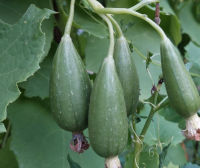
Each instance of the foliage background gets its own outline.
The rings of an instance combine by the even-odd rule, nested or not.
[[[69,1],[58,0],[57,2],[61,3],[63,8],[55,7],[56,3],[49,0],[0,0],[0,101],[0,168],[94,168],[92,167],[100,168],[104,166],[104,159],[96,155],[91,148],[83,154],[80,155],[73,152],[69,149],[69,144],[71,137],[71,133],[64,131],[58,127],[52,118],[49,107],[49,77],[51,69],[51,62],[62,33],[68,15],[69,7]],[[200,163],[200,158],[199,143],[185,140],[181,133],[181,128],[184,128],[184,122],[182,118],[176,114],[168,103],[165,107],[161,108],[155,116],[145,137],[140,163],[140,167],[157,168],[157,167],[172,168],[198,168]],[[179,49],[186,64],[187,69],[191,72],[196,85],[200,93],[200,13],[195,8],[200,6],[200,0],[161,0],[160,4],[161,8],[161,26],[167,35]],[[131,16],[120,15],[115,17],[121,26],[124,33],[128,40],[132,49],[132,55],[135,60],[140,80],[140,99],[141,103],[138,107],[140,114],[138,117],[137,132],[141,130],[143,126],[150,109],[150,105],[145,105],[141,102],[150,101],[151,94],[152,82],[146,70],[146,62],[148,53],[151,53],[151,61],[149,67],[154,83],[158,82],[161,71],[159,49],[160,39],[158,35],[148,24],[141,20]],[[95,77],[103,60],[106,55],[109,41],[107,28],[103,21],[88,9],[85,1],[77,1],[76,5],[72,36],[77,49],[82,57],[88,71],[94,72],[91,79]],[[133,147],[131,141],[131,136],[133,132],[130,126],[130,140],[125,151],[119,156],[124,168],[131,168],[133,160]],[[130,7],[140,1],[136,0],[101,0],[104,6],[113,7]],[[153,20],[155,7],[154,5],[142,8],[139,12],[147,14]],[[161,90],[160,97],[166,95],[164,84]]]

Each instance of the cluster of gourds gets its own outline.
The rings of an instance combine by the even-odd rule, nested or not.
[[[51,108],[55,119],[59,126],[64,129],[73,133],[73,138],[71,144],[71,149],[80,153],[87,149],[89,145],[83,134],[83,130],[88,127],[90,143],[95,152],[101,156],[106,158],[107,167],[112,167],[113,162],[119,162],[116,156],[123,151],[126,145],[128,136],[128,127],[127,116],[137,110],[136,109],[139,97],[139,81],[135,65],[131,55],[129,47],[126,39],[122,34],[116,41],[115,46],[114,55],[108,55],[104,60],[95,80],[93,87],[84,65],[79,55],[74,46],[69,32],[64,34],[59,45],[54,58],[50,83],[50,92]],[[200,107],[200,100],[198,92],[190,75],[186,69],[178,51],[166,36],[161,43],[161,59],[163,75],[170,102],[176,111],[190,121],[187,124],[187,128],[184,132],[186,136],[192,139],[200,140],[199,128],[199,124],[195,122],[200,120],[196,114]]]

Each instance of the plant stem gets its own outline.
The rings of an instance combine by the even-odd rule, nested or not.
[[[153,21],[146,16],[147,15],[141,14],[139,13],[130,9],[122,8],[102,8],[102,6],[98,1],[94,0],[88,0],[89,3],[97,13],[110,14],[129,14],[139,18],[145,21],[151,25],[158,33],[161,37],[163,39],[167,38],[163,30]]]
[[[115,19],[109,14],[105,15],[110,19],[112,23],[115,27],[116,30],[119,37],[123,36],[123,33],[119,25]],[[87,1],[89,2],[91,6],[95,6],[92,4],[96,1],[91,0]],[[99,8],[103,9],[104,8],[103,5],[102,6],[99,2],[98,4]]]
[[[159,0],[143,0],[141,1],[137,4],[134,6],[128,9],[134,10],[134,11],[138,10],[143,7],[149,4],[159,2]]]
[[[141,150],[142,144],[140,139],[136,134],[135,129],[136,131],[136,126],[135,119],[133,116],[133,122],[132,123],[134,131],[134,144],[133,159],[133,168],[138,168],[139,166],[138,167],[139,161],[139,157],[140,155],[139,154]]]
[[[113,25],[114,25],[117,32],[118,37],[124,36],[123,35],[123,33],[119,25],[115,19],[110,15],[107,15],[108,17],[111,21]]]
[[[70,7],[70,11],[67,23],[65,29],[65,34],[71,35],[70,34],[72,25],[74,14],[74,12],[75,0],[71,0]]]
[[[140,153],[142,149],[142,143],[144,139],[146,133],[149,127],[153,117],[158,108],[160,107],[161,103],[158,105],[157,104],[158,95],[160,90],[161,85],[159,83],[157,89],[157,90],[154,95],[154,100],[153,104],[158,106],[154,107],[153,105],[152,107],[148,117],[142,130],[138,140],[135,140],[134,145],[134,155],[133,155],[134,157],[133,168],[138,168],[139,161],[140,157]]]
[[[113,57],[114,51],[114,34],[113,27],[111,22],[106,15],[99,14],[100,18],[101,16],[103,20],[107,23],[109,30],[110,41],[108,53],[108,56]]]
[[[142,149],[142,144],[139,143],[141,142],[136,141],[135,143],[134,141],[134,145],[133,160],[133,168],[139,168],[140,153]]]
[[[154,108],[152,107],[148,117],[142,130],[140,135],[140,139],[143,141],[145,135],[148,129],[150,124],[155,112]]]

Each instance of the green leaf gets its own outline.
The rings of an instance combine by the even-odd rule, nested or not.
[[[165,166],[169,165],[171,163],[175,164],[173,165],[177,165],[181,166],[185,164],[186,164],[187,160],[186,159],[185,153],[183,149],[180,144],[176,144],[178,145],[173,146],[175,145],[171,145],[168,149],[167,155],[166,155],[164,163]]]
[[[0,74],[1,78],[0,85],[0,89],[1,93],[0,98],[1,99],[0,106],[0,122],[6,118],[6,108],[9,103],[15,101],[20,94],[20,92],[16,85],[20,82],[25,81],[29,76],[33,75],[34,72],[39,69],[39,63],[44,52],[45,40],[45,34],[41,30],[41,24],[43,20],[48,18],[53,12],[53,11],[46,9],[42,10],[38,8],[33,5],[31,5],[26,12],[23,17],[19,20],[17,24],[9,26],[0,20],[0,35],[1,39],[0,44],[0,50],[2,51],[0,55]]]
[[[155,145],[164,145],[168,144],[170,141],[172,145],[175,145],[183,141],[184,140],[184,136],[182,134],[180,129],[179,128],[177,123],[174,123],[166,120],[160,115],[156,113],[154,116],[152,121],[145,136],[144,141],[144,142],[150,146]],[[146,104],[140,113],[143,116],[148,116],[150,110],[150,106]],[[147,119],[142,119],[137,125],[138,130],[136,131],[140,133],[143,127],[146,120]]]
[[[141,153],[140,156],[140,166],[138,166],[142,168],[143,167],[154,168],[158,168],[159,164],[159,156],[157,152],[157,149],[155,147],[151,147],[145,146],[145,147]]]
[[[200,23],[197,22],[193,15],[191,11],[192,11],[192,6],[193,2],[191,1],[186,1],[184,5],[179,12],[179,17],[180,21],[183,31],[183,33],[187,33],[191,38],[193,42],[194,41],[200,45],[200,32],[199,34],[200,27]]]
[[[28,79],[28,80],[20,84],[20,87],[24,88],[25,90],[24,94],[25,96],[30,98],[33,97],[39,97],[42,99],[44,99],[49,97],[49,83],[51,68],[52,60],[54,55],[55,49],[58,46],[53,43],[52,47],[49,53],[49,54],[40,65],[41,68],[37,71],[36,71],[34,75],[29,78]]]
[[[190,71],[193,75],[193,79],[196,85],[199,92],[200,94],[200,59],[199,55],[200,51],[200,46],[197,46],[195,43],[191,42],[185,47],[185,48],[187,52],[186,55],[186,57],[190,62],[191,63],[193,64],[189,66],[191,66]]]
[[[49,0],[44,0],[40,1],[36,0],[13,0],[5,0],[0,2],[0,19],[7,23],[12,24],[16,23],[23,15],[26,11],[30,4],[32,4],[32,3],[41,8],[49,8],[51,9]],[[42,30],[45,34],[45,41],[44,52],[42,56],[42,59],[47,55],[50,48],[53,37],[54,18],[52,16],[51,18],[40,23],[43,25],[41,26]]]
[[[140,168],[147,168],[145,167],[152,168],[158,168],[159,164],[159,156],[157,152],[157,150],[154,146],[150,147],[144,144],[143,149],[140,154],[140,159],[139,163],[137,163],[139,167]],[[133,156],[133,152],[126,154],[126,160],[124,168],[131,168],[133,167],[133,163],[135,158]]]
[[[151,91],[153,84],[146,69],[146,63],[147,55],[149,52],[154,54],[151,58],[152,59],[152,63],[148,67],[152,77],[153,81],[157,84],[159,77],[162,73],[160,63],[160,38],[153,28],[148,24],[140,19],[137,18],[132,16],[124,15],[125,16],[120,16],[117,18],[122,27],[122,31],[124,29],[126,38],[133,44],[133,58],[135,61],[136,66],[140,81],[140,99],[143,100],[149,98],[151,95]],[[162,88],[161,94],[165,94],[166,93],[164,89]]]
[[[18,164],[14,154],[9,148],[10,146],[10,139],[8,139],[8,140],[5,147],[2,149],[0,149],[0,167],[3,168],[18,168]]]
[[[81,166],[72,160],[69,154],[68,153],[67,159],[69,163],[70,167],[71,168],[81,168]]]
[[[6,132],[6,129],[3,123],[0,123],[0,134]]]
[[[126,156],[126,158],[124,168],[132,168],[133,162],[133,158],[134,156],[132,151],[130,154],[129,152]]]
[[[199,55],[200,51],[200,46],[197,46],[195,43],[191,42],[185,47],[186,52],[187,50],[186,58],[191,62],[194,64],[198,64],[196,65],[200,66],[200,59]]]
[[[162,150],[162,151],[159,155],[159,168],[162,168],[164,164],[165,159],[168,152],[169,146],[170,148],[171,143],[169,143],[169,144],[165,146]]]
[[[179,115],[172,107],[168,105],[168,106],[165,107],[160,110],[159,109],[159,114],[163,116],[166,120],[171,121],[176,123],[180,123],[180,122],[184,121],[184,118]]]
[[[176,44],[174,45],[178,45],[181,40],[181,29],[179,21],[177,16],[171,12],[169,13],[168,11],[166,14],[165,10],[163,13],[161,10],[160,15],[160,17],[161,21],[160,26],[164,31],[169,38]],[[140,10],[140,12],[145,13],[153,20],[155,16],[155,9],[147,8],[149,7],[144,7],[144,8]],[[168,2],[165,2],[165,7],[167,3]]]
[[[93,35],[100,38],[104,38],[108,36],[108,32],[107,28],[102,20],[101,20],[94,15],[89,11],[88,11],[85,9],[80,7],[78,8],[77,6],[76,11],[74,17],[74,22],[78,24],[80,27],[82,29],[88,33],[89,35]]]
[[[102,39],[93,36],[89,36],[85,50],[86,58],[86,69],[93,72],[97,73],[98,72],[101,65],[103,61],[103,59],[107,56],[107,52],[109,44],[109,40],[104,38]]]
[[[160,1],[160,6],[163,12],[167,14],[171,14],[175,15],[175,14],[168,1]]]
[[[78,164],[83,168],[102,168],[104,165],[104,159],[96,155],[91,148],[82,154],[78,154],[72,151],[69,146],[72,136],[72,134],[59,128],[49,113],[50,109],[40,101],[33,100],[29,99],[20,99],[9,106],[8,111],[8,116],[11,122],[12,128],[11,133],[12,135],[11,148],[14,152],[17,158],[20,167],[34,168],[38,167],[39,168],[70,168],[67,158],[68,153],[71,159]]]
[[[176,45],[178,45],[181,41],[181,30],[180,21],[179,21],[177,16],[172,8],[169,3],[171,3],[168,1],[160,1],[161,13],[161,26],[167,34],[172,40],[175,44]]]

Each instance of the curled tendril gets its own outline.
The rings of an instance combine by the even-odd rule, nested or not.
[[[70,143],[70,146],[71,150],[72,150],[78,153],[82,153],[89,148],[89,144],[86,138],[82,132],[76,132],[72,134],[72,139]]]

